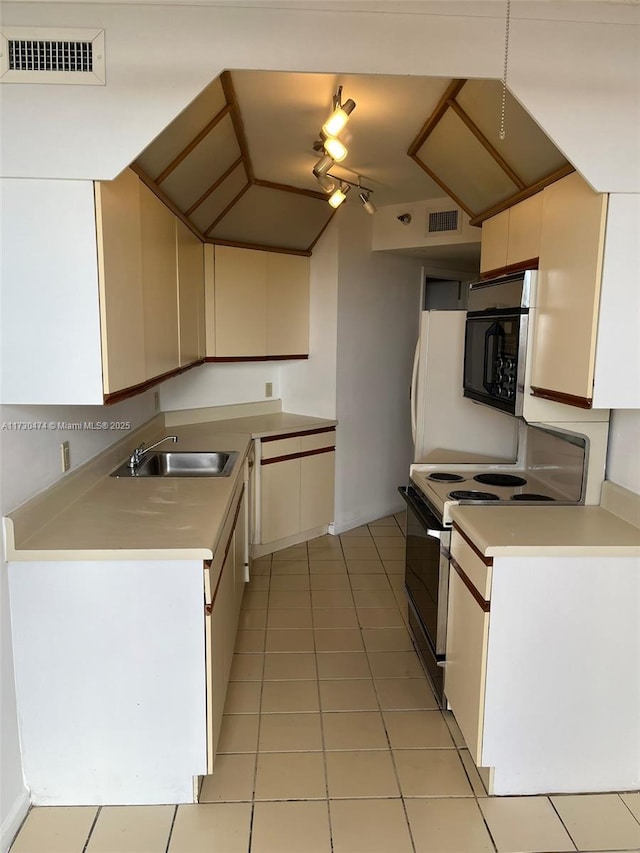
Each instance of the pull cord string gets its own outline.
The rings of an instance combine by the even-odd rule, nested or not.
[[[499,137],[503,142],[506,136],[505,125],[506,100],[507,84],[509,49],[511,0],[507,0],[505,31],[505,39],[504,62],[502,85],[501,112]]]

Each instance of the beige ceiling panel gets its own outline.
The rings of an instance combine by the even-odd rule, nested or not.
[[[443,181],[453,195],[463,200],[466,206],[475,213],[479,213],[491,206],[516,193],[519,189],[497,163],[459,117],[450,109],[444,115],[417,153],[420,160],[436,175]]]
[[[179,155],[198,134],[226,105],[226,101],[220,80],[218,77],[182,112],[161,133],[145,150],[136,162],[148,176],[154,179]]]
[[[199,230],[203,232],[211,225],[248,182],[246,171],[242,163],[235,168],[204,202],[195,209],[190,218]]]
[[[231,118],[227,114],[170,174],[160,185],[161,190],[166,193],[182,211],[189,209],[202,195],[206,188],[212,185],[231,165],[241,154]]]
[[[214,239],[228,240],[245,243],[304,250],[308,248],[328,221],[332,211],[327,202],[299,194],[261,187],[253,185],[208,236]]]
[[[527,184],[531,185],[566,165],[567,160],[515,98],[507,91],[505,118],[506,137],[503,141],[499,139],[501,107],[502,83],[492,80],[471,80],[466,82],[456,99],[459,104],[505,160]]]

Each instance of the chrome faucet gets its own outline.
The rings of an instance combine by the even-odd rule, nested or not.
[[[148,447],[145,446],[144,442],[138,447],[133,450],[128,461],[128,466],[130,469],[134,469],[138,467],[147,453],[154,448],[165,441],[171,440],[174,444],[179,438],[175,435],[170,435],[161,439]]]

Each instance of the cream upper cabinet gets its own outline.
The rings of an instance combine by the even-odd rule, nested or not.
[[[182,221],[176,219],[177,263],[179,318],[179,363],[181,367],[199,360],[205,356],[204,305],[205,296],[204,285],[204,257],[203,244]]]
[[[141,221],[142,272],[144,307],[144,330],[146,365],[146,378],[150,379],[171,371],[179,367],[179,351],[177,279],[176,220],[174,215],[146,186],[140,183]]]
[[[308,353],[309,343],[309,283],[310,263],[307,257],[274,253],[267,253],[267,355],[299,355]]]
[[[115,180],[95,184],[101,328],[104,393],[108,394],[144,382],[146,378],[141,238],[140,201],[140,182],[135,173],[127,169]]]
[[[245,356],[253,357],[266,355],[266,342],[267,268],[265,252],[215,246],[215,326],[216,356],[240,357]]]
[[[561,400],[567,396],[583,406],[590,406],[593,395],[594,370],[607,206],[607,196],[593,191],[576,172],[547,187],[543,192],[543,211],[540,244],[540,260],[537,301],[537,316],[531,377],[531,386],[539,393]]]
[[[528,262],[538,262],[542,207],[542,193],[538,193],[485,221],[482,226],[481,255],[480,271],[484,274],[492,272],[500,273],[508,267],[523,266]]]
[[[213,358],[244,358],[253,359],[289,356],[305,356],[308,352],[309,322],[309,259],[305,257],[225,246],[215,246],[213,268],[206,258],[206,295],[207,356]]]

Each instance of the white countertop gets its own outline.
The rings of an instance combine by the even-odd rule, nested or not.
[[[177,434],[179,443],[167,447],[188,451],[238,451],[238,458],[230,477],[220,478],[109,477],[125,459],[135,441],[129,440],[117,448],[110,448],[86,466],[87,471],[77,470],[75,478],[65,479],[6,517],[7,560],[211,559],[242,471],[242,464],[253,438],[335,426],[335,421],[286,413],[272,413],[210,422],[161,427],[144,438],[148,444],[165,435]]]
[[[640,529],[599,506],[528,506],[524,507],[498,506],[457,506],[451,506],[450,513],[453,521],[473,542],[485,556],[640,556]]]

